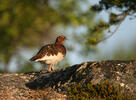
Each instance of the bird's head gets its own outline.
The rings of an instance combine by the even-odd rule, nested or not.
[[[55,43],[58,44],[63,44],[63,41],[67,38],[65,36],[61,35],[62,36],[58,36]]]

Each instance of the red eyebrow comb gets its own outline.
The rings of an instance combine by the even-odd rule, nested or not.
[[[66,36],[60,35],[62,36],[58,36],[64,38]]]

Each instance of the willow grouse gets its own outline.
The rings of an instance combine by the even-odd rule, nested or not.
[[[53,66],[55,65],[63,59],[66,54],[66,50],[63,44],[63,41],[67,38],[65,36],[61,35],[62,36],[58,36],[56,40],[55,44],[48,44],[42,47],[37,54],[30,59],[32,61],[34,61],[49,65],[48,70],[48,71],[52,71],[53,70]]]

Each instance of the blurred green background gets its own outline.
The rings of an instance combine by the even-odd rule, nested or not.
[[[124,60],[136,60],[136,39],[135,31],[136,33],[135,27],[136,23],[135,16],[135,5],[136,5],[135,1],[109,0],[110,1],[102,0],[98,0],[100,1],[95,0],[89,1],[91,0],[19,0],[0,0],[0,72],[22,72],[33,71],[42,69],[42,65],[35,63],[29,61],[29,57],[30,58],[39,50],[41,46],[49,43],[53,43],[58,35],[64,35],[69,39],[64,43],[68,51],[67,55],[61,63],[56,66],[56,68],[68,67],[70,65],[87,61],[102,60],[109,60],[113,59]],[[120,28],[115,32],[114,32],[118,26]],[[111,34],[115,34],[111,37],[110,36]]]

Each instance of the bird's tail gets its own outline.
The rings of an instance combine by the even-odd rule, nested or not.
[[[28,60],[32,61],[35,61],[37,59],[36,56],[33,57]]]

